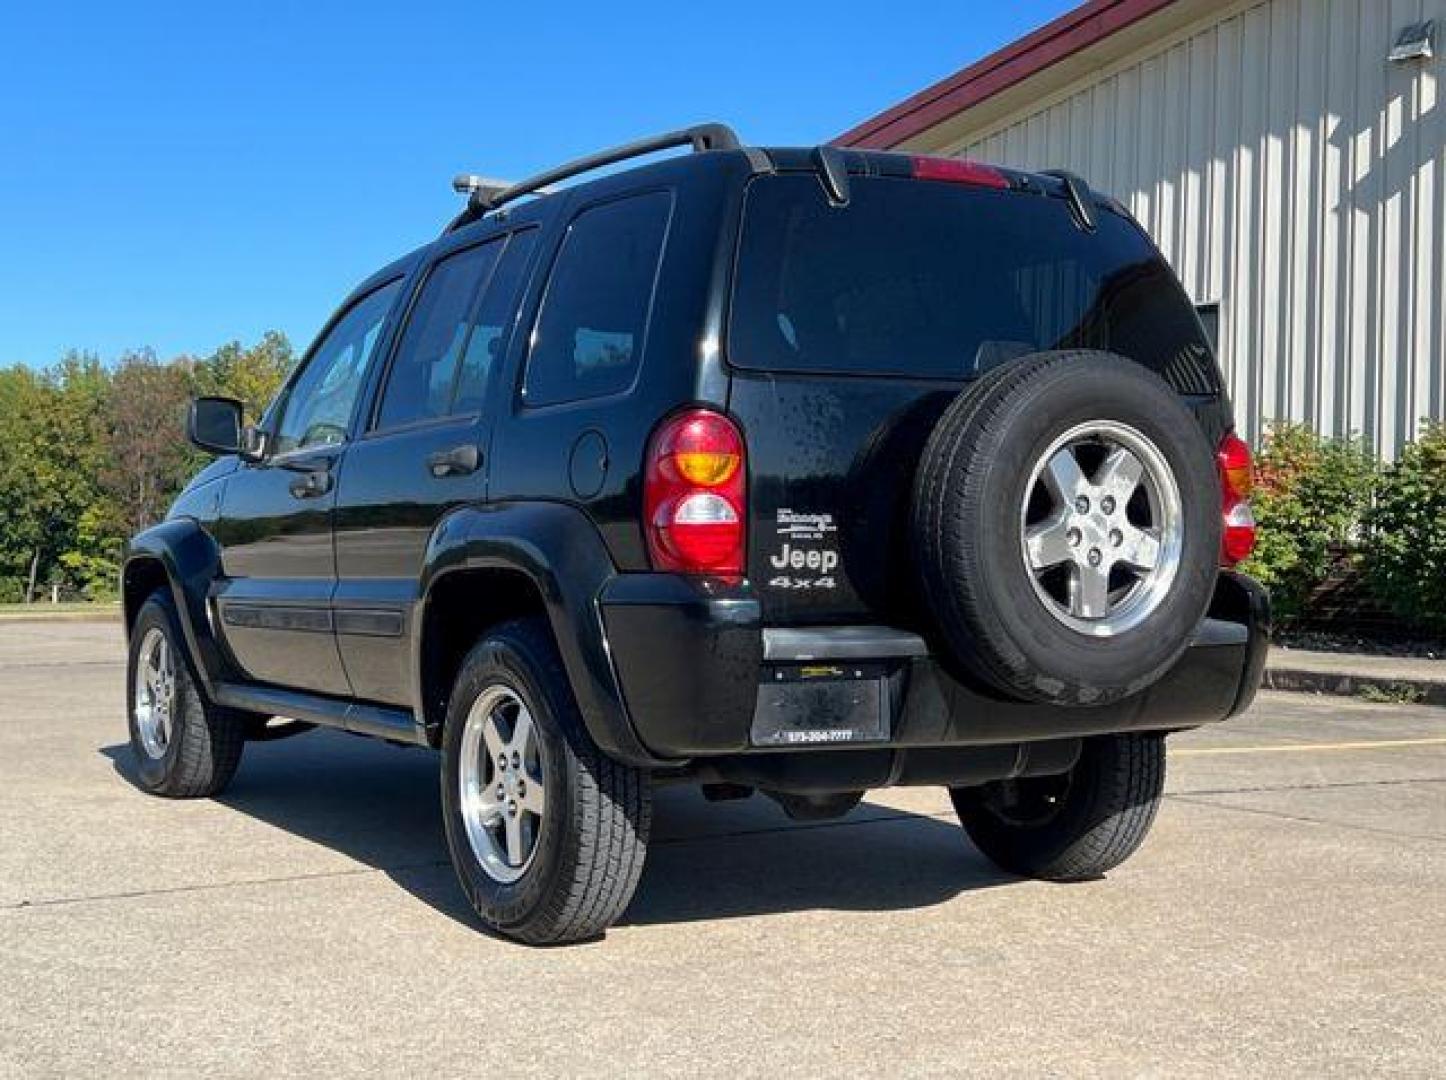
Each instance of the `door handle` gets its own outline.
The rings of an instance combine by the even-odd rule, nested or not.
[[[448,450],[435,452],[425,460],[432,477],[439,478],[468,475],[477,471],[481,464],[482,456],[480,449],[474,444],[464,444]]]
[[[293,480],[288,487],[292,496],[299,499],[317,498],[330,492],[334,480],[328,471],[318,470],[304,473]]]

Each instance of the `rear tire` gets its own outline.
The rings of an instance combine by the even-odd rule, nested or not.
[[[527,944],[559,944],[597,937],[622,915],[634,893],[643,867],[651,821],[651,792],[647,774],[607,758],[588,736],[550,630],[541,619],[525,619],[498,626],[469,653],[454,684],[443,734],[441,780],[445,830],[453,867],[474,910],[488,927]]]
[[[244,747],[249,715],[208,703],[194,677],[172,600],[166,592],[158,589],[142,605],[130,632],[127,689],[129,735],[140,784],[148,792],[169,798],[201,798],[215,796],[226,787],[238,767]]]
[[[962,826],[980,851],[1003,870],[1023,876],[1062,882],[1096,879],[1123,862],[1140,847],[1153,822],[1162,796],[1165,776],[1164,735],[1122,734],[1087,739],[1078,762],[1069,774],[995,782],[978,787],[949,789]]]

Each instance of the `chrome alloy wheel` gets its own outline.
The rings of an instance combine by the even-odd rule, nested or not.
[[[528,869],[536,853],[546,802],[543,746],[533,718],[520,696],[507,686],[495,684],[484,689],[470,709],[463,728],[458,775],[461,814],[471,850],[489,876],[502,885],[517,881]]]
[[[1082,634],[1110,638],[1136,627],[1162,604],[1179,572],[1184,536],[1184,521],[1180,491],[1170,467],[1156,445],[1135,428],[1115,421],[1091,421],[1072,428],[1053,441],[1033,466],[1020,511],[1022,555],[1037,597],[1056,619]]]
[[[172,739],[176,701],[174,655],[164,632],[155,626],[146,632],[137,656],[137,667],[134,680],[134,709],[135,725],[145,753],[152,759],[158,760],[164,757]]]

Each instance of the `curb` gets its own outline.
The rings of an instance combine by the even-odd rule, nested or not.
[[[1262,689],[1331,695],[1385,703],[1428,705],[1446,708],[1446,680],[1385,678],[1356,672],[1326,672],[1286,666],[1266,666],[1262,684]]]

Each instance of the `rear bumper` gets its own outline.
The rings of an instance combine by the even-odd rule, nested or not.
[[[1007,746],[1118,732],[1182,729],[1224,720],[1248,707],[1261,680],[1270,629],[1269,597],[1253,579],[1222,572],[1209,617],[1178,664],[1150,689],[1115,704],[1097,708],[1069,708],[999,700],[951,678],[916,635],[879,627],[765,628],[759,604],[749,587],[663,574],[622,575],[612,579],[597,599],[609,650],[630,720],[641,743],[658,758],[674,760],[840,748],[908,749]],[[789,742],[764,745],[755,723],[768,710],[829,700],[807,696],[830,685],[841,693],[867,691],[879,705],[882,718],[876,730],[793,735]],[[808,687],[804,699],[780,699],[781,687]]]

